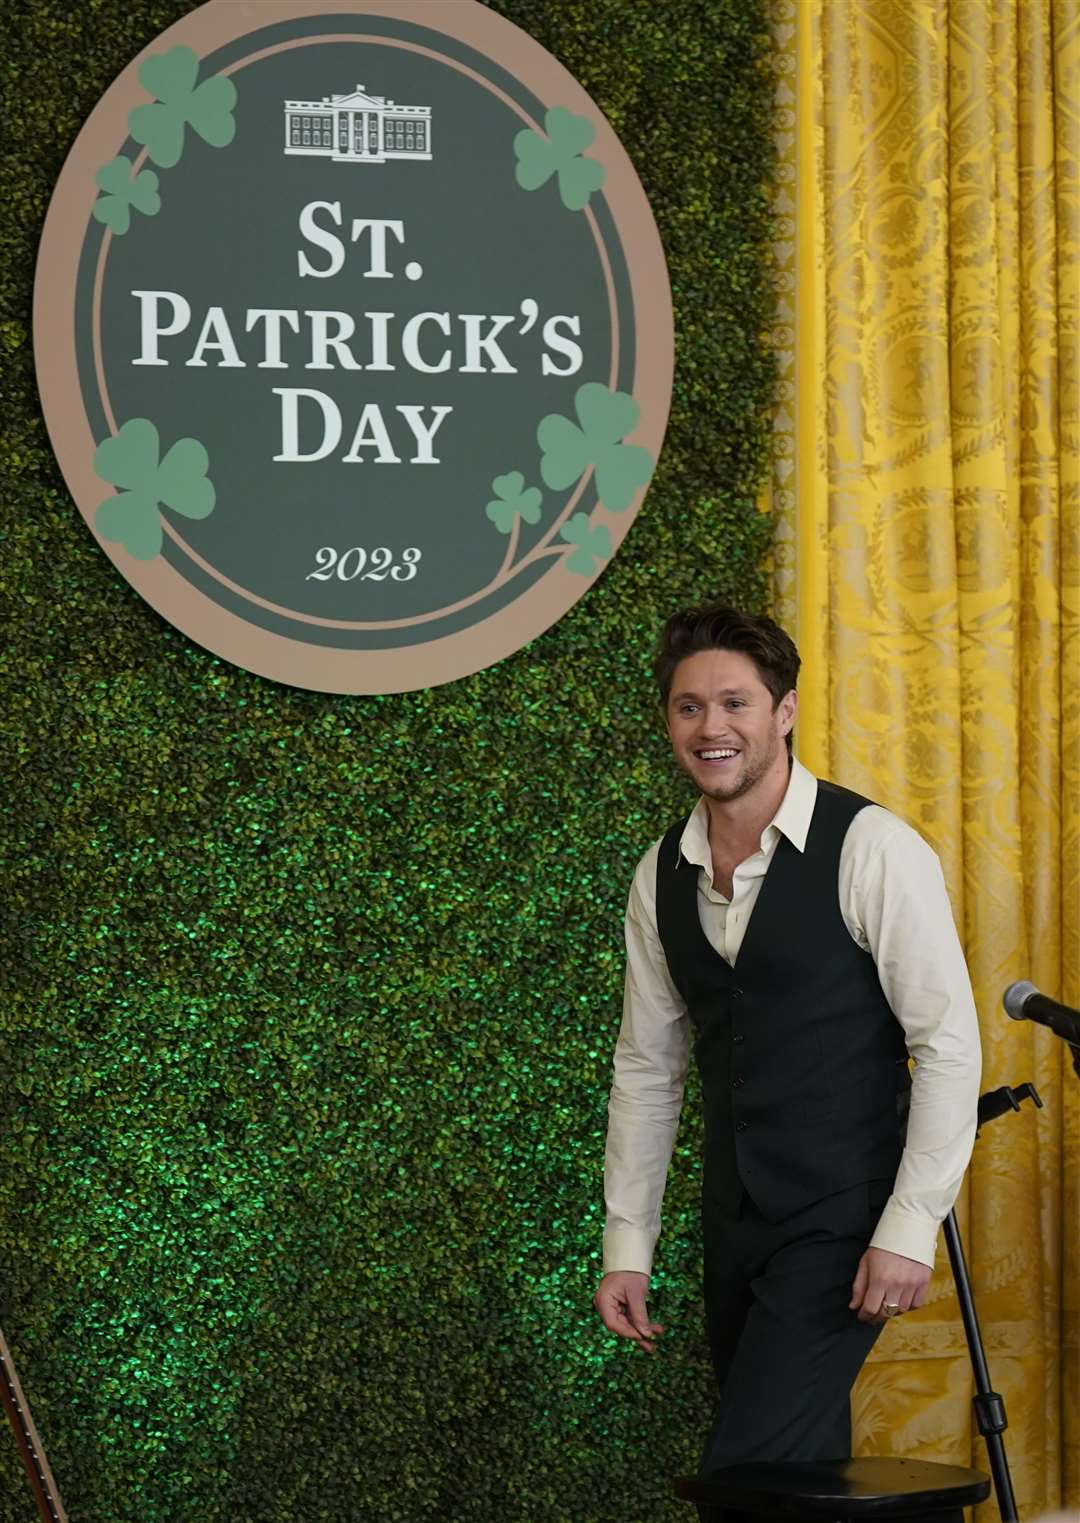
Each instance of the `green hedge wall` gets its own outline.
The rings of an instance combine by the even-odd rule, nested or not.
[[[670,1476],[694,1466],[711,1399],[699,1294],[696,1094],[689,1099],[668,1201],[653,1307],[671,1331],[652,1360],[607,1336],[590,1308],[599,1268],[602,1153],[610,1059],[621,1006],[621,917],[635,860],[689,799],[664,746],[647,669],[657,625],[678,604],[715,593],[761,607],[769,520],[755,507],[767,456],[771,75],[765,0],[500,0],[493,5],[557,55],[609,116],[637,166],[661,229],[675,293],[678,352],[671,429],[648,500],[612,568],[556,627],[502,665],[446,687],[389,697],[337,697],[281,687],[219,661],[165,624],[118,576],[78,519],[50,453],[34,390],[29,321],[33,260],[50,189],[81,123],[122,65],[191,6],[180,0],[9,0],[4,10],[3,439],[3,856],[8,869],[0,1009],[0,1315],[73,1523],[315,1523],[319,1520],[633,1523],[686,1516],[667,1496]],[[29,1523],[33,1506],[10,1436],[0,1434],[0,1523]]]

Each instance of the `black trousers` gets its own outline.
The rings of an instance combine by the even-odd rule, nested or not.
[[[779,1224],[766,1221],[745,1193],[733,1214],[707,1199],[703,1203],[704,1279],[707,1330],[719,1396],[701,1458],[701,1477],[738,1463],[846,1458],[851,1455],[850,1390],[881,1329],[848,1310],[856,1270],[894,1183],[890,1179],[865,1182],[820,1200]],[[734,1510],[698,1508],[704,1523],[738,1523]]]

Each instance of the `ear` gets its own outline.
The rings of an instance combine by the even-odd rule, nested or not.
[[[788,735],[794,727],[797,714],[798,700],[796,690],[791,690],[781,699],[778,706],[781,722],[781,734]]]

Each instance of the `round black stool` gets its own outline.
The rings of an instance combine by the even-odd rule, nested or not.
[[[976,1470],[914,1459],[869,1457],[855,1459],[793,1463],[749,1463],[727,1468],[706,1479],[683,1477],[674,1482],[674,1493],[682,1500],[716,1507],[718,1523],[729,1509],[748,1520],[801,1520],[832,1523],[863,1523],[879,1519],[904,1523],[963,1523],[963,1508],[985,1500],[991,1492],[990,1478]]]

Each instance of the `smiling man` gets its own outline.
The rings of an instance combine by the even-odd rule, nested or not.
[[[925,1303],[940,1223],[954,1202],[974,1141],[981,1062],[977,1016],[938,858],[917,832],[885,808],[810,774],[792,754],[799,654],[773,620],[717,605],[674,614],[664,627],[654,668],[674,757],[700,795],[694,809],[649,849],[636,869],[626,916],[627,963],[623,1018],[615,1053],[606,1153],[604,1271],[594,1302],[605,1326],[652,1354],[663,1327],[650,1321],[646,1292],[692,1044],[702,1081],[705,1133],[702,1215],[706,1321],[719,1398],[700,1464],[704,1477],[735,1463],[844,1458],[851,1452],[849,1391],[885,1320]]]

